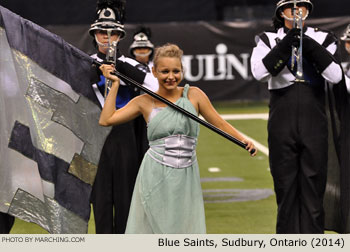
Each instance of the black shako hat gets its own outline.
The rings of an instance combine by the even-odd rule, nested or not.
[[[116,31],[120,33],[120,39],[124,38],[126,33],[124,29],[125,11],[126,0],[98,0],[97,3],[96,14],[96,18],[94,22],[91,26],[89,30],[89,34],[94,37],[95,30],[109,30]]]

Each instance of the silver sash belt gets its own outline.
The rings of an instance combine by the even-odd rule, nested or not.
[[[196,160],[196,154],[195,150],[197,142],[196,138],[183,135],[172,135],[170,136],[153,141],[149,142],[150,147],[146,154],[159,163],[174,168],[185,168],[191,166]]]

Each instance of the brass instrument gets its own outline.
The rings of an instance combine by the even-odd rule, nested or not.
[[[297,2],[298,1],[294,0],[293,13],[293,28],[296,28],[300,29],[300,33],[299,37],[300,39],[299,48],[293,46],[292,51],[291,68],[294,69],[295,67],[295,63],[297,64],[297,68],[295,82],[306,82],[303,71],[303,45],[302,47],[303,39],[303,23],[304,19],[303,16],[303,12],[301,8],[298,11],[298,13],[296,13],[297,7]],[[305,19],[307,16],[306,14]]]
[[[111,41],[111,34],[112,30],[108,30],[107,32],[108,36],[108,49],[106,55],[106,60],[107,64],[116,64],[117,56],[117,48],[118,40],[114,41]],[[104,98],[106,99],[109,91],[110,90],[112,86],[112,82],[110,79],[106,79],[105,84]]]

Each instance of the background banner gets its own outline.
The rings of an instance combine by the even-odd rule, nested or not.
[[[162,45],[169,42],[178,44],[184,51],[183,61],[185,70],[185,82],[200,87],[209,97],[213,101],[246,100],[252,100],[256,101],[268,99],[267,85],[254,80],[250,71],[250,58],[252,50],[255,45],[255,36],[258,34],[271,27],[271,20],[257,20],[247,22],[181,22],[159,23],[147,23],[142,25],[150,27],[152,31],[152,41],[155,46]],[[52,32],[61,36],[67,41],[87,53],[91,55],[94,51],[92,43],[92,38],[88,33],[89,25],[55,26],[45,26]],[[339,38],[350,21],[350,17],[334,17],[336,18],[314,19],[307,20],[307,25],[333,31]],[[129,48],[133,39],[133,34],[137,28],[136,24],[128,25],[125,26],[127,34],[126,38],[119,43],[119,47],[122,53],[129,56]],[[344,63],[348,60],[343,45],[339,40]]]

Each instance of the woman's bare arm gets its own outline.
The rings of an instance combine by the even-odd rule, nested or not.
[[[111,74],[112,71],[114,71],[114,67],[110,65],[102,65],[100,68],[104,76],[112,81],[112,86],[110,90],[106,100],[100,116],[99,124],[103,126],[107,126],[120,124],[131,120],[135,118],[141,114],[140,108],[138,104],[139,97],[137,97],[132,100],[126,105],[123,108],[116,110],[115,105],[117,95],[119,87],[120,81],[117,76]]]
[[[254,148],[254,144],[250,141],[244,138],[239,132],[239,131],[221,117],[212,105],[209,99],[205,93],[200,89],[195,87],[191,87],[189,94],[189,98],[193,104],[194,103],[197,108],[199,113],[203,116],[205,120],[212,124],[221,130],[229,134],[244,143],[247,144],[246,148],[249,152]],[[251,156],[256,156],[256,151],[253,155]]]

